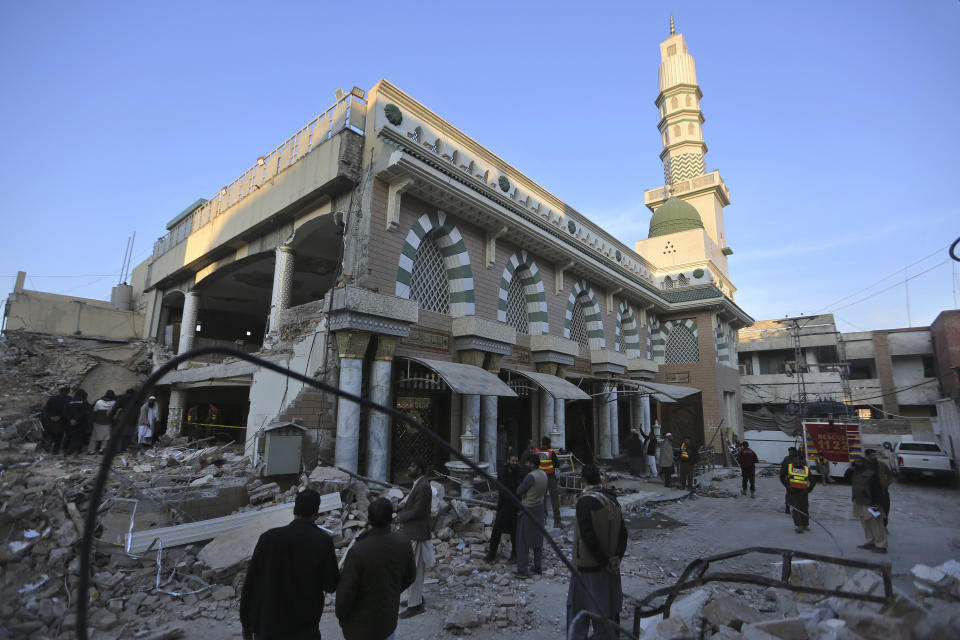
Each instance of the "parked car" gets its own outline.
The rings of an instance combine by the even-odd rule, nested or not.
[[[939,444],[934,441],[922,441],[914,440],[910,437],[905,437],[895,445],[892,457],[892,470],[902,479],[907,479],[913,477],[953,477],[955,473],[955,463]]]

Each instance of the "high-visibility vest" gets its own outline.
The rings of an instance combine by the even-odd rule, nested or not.
[[[197,416],[197,407],[191,407],[187,413],[187,422],[192,423],[198,423]]]
[[[219,417],[219,413],[218,408],[211,404],[209,408],[208,419],[209,424],[218,424]]]
[[[681,451],[680,455],[681,459],[685,460],[689,460],[689,456],[686,443],[682,443],[681,446]]]
[[[545,450],[536,450],[536,454],[540,457],[539,469],[543,471],[548,475],[554,475],[554,469],[552,452],[549,448]]]
[[[791,463],[788,467],[788,475],[789,487],[797,489],[807,489],[809,486],[809,466],[795,467]]]

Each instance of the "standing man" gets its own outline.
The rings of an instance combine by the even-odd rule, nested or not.
[[[528,472],[521,482],[517,490],[517,494],[521,499],[522,504],[530,511],[542,526],[545,522],[545,511],[544,498],[546,493],[548,480],[545,472],[540,469],[540,457],[535,453],[527,455],[526,462]],[[518,564],[517,575],[521,578],[529,578],[529,549],[533,548],[534,558],[534,572],[538,574],[542,573],[542,557],[543,535],[526,514],[520,513],[517,529],[517,558]]]
[[[156,432],[157,424],[159,420],[159,408],[157,404],[156,397],[151,395],[146,402],[140,408],[138,419],[138,435],[137,440],[139,449],[149,445],[153,436]]]
[[[630,471],[634,475],[639,477],[644,473],[645,453],[644,443],[640,439],[636,431],[632,431],[626,442],[627,453]]]
[[[619,632],[612,632],[608,626],[584,616],[573,625],[573,620],[580,611],[586,610],[618,624],[623,598],[620,570],[620,564],[627,547],[627,533],[619,504],[615,497],[603,491],[599,469],[594,465],[586,465],[582,470],[583,491],[576,505],[576,517],[574,533],[573,560],[589,593],[584,592],[584,588],[575,576],[571,576],[567,600],[567,625],[568,637],[585,640],[592,621],[594,631],[593,638],[612,640],[619,637]],[[599,611],[594,603],[594,598],[600,606]]]
[[[667,433],[663,442],[661,445],[658,463],[661,472],[664,476],[665,480],[664,486],[670,489],[674,463],[674,453],[672,437],[672,433]]]
[[[749,484],[751,498],[755,498],[755,469],[758,462],[758,458],[755,452],[749,447],[749,443],[745,440],[741,442],[738,460],[742,476],[742,487],[741,494],[746,495],[748,484]]]
[[[250,561],[240,600],[240,617],[244,640],[320,640],[319,624],[324,604],[324,592],[333,593],[337,585],[339,574],[332,538],[315,525],[321,500],[319,493],[311,489],[305,489],[297,495],[294,505],[294,519],[289,525],[268,530],[260,536]]]
[[[887,531],[883,521],[883,511],[881,506],[883,498],[882,486],[878,475],[873,469],[866,458],[862,456],[856,456],[852,462],[853,467],[852,486],[852,498],[854,505],[854,516],[858,518],[864,530],[866,542],[857,548],[865,549],[882,554],[887,553]]]
[[[680,489],[686,488],[691,494],[695,492],[694,481],[695,469],[698,462],[698,455],[692,444],[691,438],[685,437],[682,441],[680,451],[679,469]]]
[[[541,442],[541,449],[534,451],[540,460],[539,467],[547,475],[547,490],[550,496],[551,507],[553,514],[554,528],[562,528],[558,491],[558,485],[556,477],[556,469],[558,462],[555,452],[550,447],[550,438],[544,437]]]
[[[113,390],[107,390],[103,397],[98,400],[94,405],[93,410],[93,430],[90,441],[88,451],[91,455],[95,453],[102,454],[104,448],[111,437],[112,424],[111,419],[111,414],[116,402],[116,396]]]
[[[50,397],[45,404],[41,416],[41,423],[44,428],[46,438],[50,447],[50,453],[55,455],[60,452],[61,443],[64,439],[65,427],[65,414],[66,408],[71,399],[69,394],[70,388],[64,386],[59,389],[58,393]]]
[[[787,502],[792,513],[796,534],[809,530],[809,504],[808,495],[815,484],[815,478],[811,476],[809,468],[798,451],[794,448],[794,456],[787,465],[785,469],[781,469],[781,481],[786,488]]]
[[[434,566],[434,553],[431,537],[431,525],[430,521],[432,494],[430,484],[425,475],[427,466],[424,460],[416,458],[408,466],[408,475],[415,481],[409,493],[401,502],[395,516],[396,521],[402,525],[401,530],[411,541],[416,571],[414,580],[407,590],[407,608],[398,616],[402,619],[407,619],[425,612],[423,589],[425,571]]]
[[[651,429],[645,443],[646,451],[647,477],[652,478],[658,477],[657,462],[656,458],[657,438],[653,429]]]
[[[884,527],[888,527],[888,521],[890,509],[890,497],[889,488],[894,481],[894,477],[892,471],[886,462],[881,458],[876,450],[868,448],[865,452],[867,459],[878,478],[882,491],[881,509],[883,510],[883,517]]]
[[[391,532],[389,528],[393,514],[393,505],[388,499],[381,497],[371,502],[368,508],[369,528],[358,535],[345,560],[336,593],[335,613],[339,621],[345,640],[385,640],[392,637],[397,625],[401,593],[415,581],[416,565],[409,539],[402,534]]]
[[[489,549],[485,559],[488,563],[494,562],[498,552],[501,536],[505,534],[510,536],[511,544],[511,561],[515,560],[517,555],[517,539],[516,534],[518,510],[514,504],[505,498],[501,491],[498,496],[496,515],[492,530]],[[498,479],[514,496],[522,480],[524,474],[520,468],[518,457],[515,453],[509,452],[507,459],[507,465],[501,471]]]
[[[787,469],[798,452],[796,447],[789,447],[787,456],[784,457],[780,465],[780,480],[786,489],[787,485],[786,480]],[[787,515],[791,515],[791,511],[789,501],[789,492],[785,491],[785,512]]]

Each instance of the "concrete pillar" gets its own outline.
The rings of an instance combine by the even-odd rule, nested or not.
[[[753,375],[761,375],[760,364],[760,357],[758,352],[753,352],[750,356],[752,360],[753,368]]]
[[[184,304],[181,323],[178,354],[182,354],[194,348],[198,315],[199,299],[199,292],[192,290],[185,294]],[[185,362],[179,365],[178,369],[186,368],[190,364]]]
[[[645,432],[650,435],[652,427],[651,418],[650,395],[643,395],[640,399],[642,410],[642,421]]]
[[[294,278],[295,254],[292,248],[287,245],[279,245],[276,250],[275,264],[269,323],[269,330],[274,331],[278,325],[280,313],[289,307]]]
[[[468,431],[475,436],[480,430],[480,395],[463,395],[461,398],[461,439]],[[477,462],[478,455],[477,448],[475,448],[472,457],[473,462]]]
[[[359,459],[360,405],[338,396],[335,465],[358,474]],[[359,396],[362,390],[362,375],[363,359],[370,337],[369,333],[357,331],[340,331],[336,335],[340,361],[339,390]]]
[[[610,418],[610,412],[608,407],[608,403],[610,399],[609,388],[604,384],[601,394],[597,398],[599,421],[599,430],[600,440],[599,455],[601,459],[609,459],[613,457],[612,452],[612,448]]]
[[[171,388],[169,402],[167,417],[167,433],[174,437],[181,435],[182,422],[183,416],[186,410],[186,391]]]
[[[566,449],[565,418],[565,400],[561,399],[555,399],[554,419],[555,427],[554,431],[551,435],[551,447],[555,449]]]
[[[634,390],[630,395],[631,417],[631,430],[634,431],[647,433],[646,425],[643,420],[642,396]]]
[[[616,386],[611,387],[609,408],[610,414],[611,445],[611,449],[613,457],[620,456],[619,433],[618,393]]]
[[[389,416],[381,411],[372,410],[369,415],[367,453],[366,476],[374,480],[386,481],[388,474],[388,458],[390,439],[389,429],[390,425]],[[370,401],[390,407],[390,390],[392,365],[398,337],[379,335],[376,353],[371,369]]]

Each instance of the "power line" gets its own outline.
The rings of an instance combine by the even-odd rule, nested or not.
[[[925,257],[905,266],[865,287],[855,292],[845,296],[824,307],[823,310],[827,310],[831,307],[872,288],[887,280],[895,276],[899,276],[900,272],[910,267],[923,262],[933,256],[939,253],[945,249],[949,248],[949,245],[944,245]]]
[[[902,281],[896,283],[853,302],[847,304],[834,309],[831,311],[838,311],[860,303],[875,297],[880,294],[905,284],[908,281],[925,274],[949,262],[949,260],[945,260],[925,270],[906,278]]]

